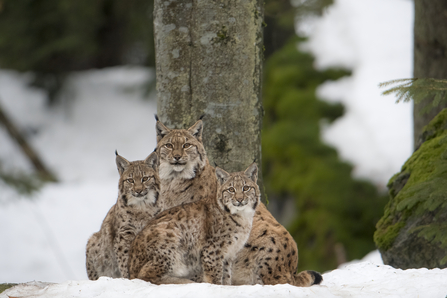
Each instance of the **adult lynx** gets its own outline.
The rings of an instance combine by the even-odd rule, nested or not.
[[[156,127],[157,137],[157,152],[160,158],[159,166],[160,186],[160,200],[163,210],[182,204],[197,201],[215,195],[217,187],[214,169],[209,163],[206,154],[202,141],[203,121],[199,120],[192,126],[188,129],[169,129],[157,119]]]
[[[130,252],[129,268],[130,278],[139,278],[156,284],[175,283],[180,284],[200,281],[217,284],[231,284],[232,265],[236,257],[237,252],[243,247],[249,235],[252,225],[253,216],[260,199],[260,192],[256,183],[257,177],[257,164],[251,164],[246,171],[229,174],[220,168],[216,168],[216,174],[218,182],[218,189],[217,194],[196,202],[182,205],[166,210],[154,218],[137,236],[132,244]]]
[[[155,152],[142,161],[136,161],[130,162],[116,153],[116,163],[120,175],[119,182],[119,194],[116,204],[111,207],[101,226],[100,231],[93,234],[88,241],[86,251],[86,266],[89,279],[96,280],[101,276],[105,276],[117,278],[122,277],[128,278],[128,252],[131,244],[137,233],[139,233],[150,219],[160,211],[158,204],[159,186],[159,178],[156,170],[157,156]]]

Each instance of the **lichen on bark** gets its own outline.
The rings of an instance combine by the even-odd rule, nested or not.
[[[385,209],[384,215],[378,223],[374,238],[376,244],[380,250],[385,263],[404,269],[424,267],[430,268],[447,266],[447,234],[445,233],[447,225],[447,109],[444,109],[423,129],[423,143],[404,164],[400,172],[392,177],[388,184],[390,200]]]

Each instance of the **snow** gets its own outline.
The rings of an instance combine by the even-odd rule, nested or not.
[[[218,298],[223,297],[242,298],[251,297],[255,298],[266,297],[272,298],[301,297],[395,297],[444,298],[447,292],[447,269],[416,269],[402,270],[383,265],[378,265],[367,261],[351,265],[343,269],[337,269],[323,275],[323,281],[321,285],[304,288],[295,287],[290,285],[263,286],[259,285],[249,286],[222,286],[203,283],[182,285],[155,285],[139,280],[114,279],[105,277],[101,277],[98,281],[67,281],[56,284],[37,282],[31,282],[14,287],[0,294],[0,298],[17,297],[44,297],[48,298],[59,297],[102,297],[115,298],[132,297],[136,298],[143,297],[155,297],[159,298],[170,297],[189,297],[200,298],[211,297]]]
[[[298,288],[288,285],[264,286],[222,286],[206,284],[156,286],[139,280],[101,278],[95,282],[87,280],[85,265],[85,247],[88,237],[98,229],[108,210],[116,201],[118,175],[115,164],[115,149],[128,160],[144,159],[155,147],[155,121],[153,115],[156,111],[153,95],[148,99],[144,96],[144,84],[154,76],[153,70],[137,67],[119,67],[110,69],[81,72],[71,75],[64,94],[74,98],[52,109],[46,109],[43,92],[26,86],[33,75],[0,70],[0,104],[27,135],[30,142],[45,162],[56,174],[61,182],[48,184],[31,198],[20,196],[0,182],[0,282],[24,283],[0,294],[0,298],[7,297],[173,297],[363,297],[445,297],[447,293],[447,269],[425,269],[399,270],[382,264],[379,252],[373,251],[363,259],[352,261],[324,274],[322,285],[308,288]],[[371,178],[381,187],[411,153],[411,105],[394,105],[393,98],[381,97],[377,84],[387,80],[411,76],[412,2],[403,0],[337,0],[321,19],[316,19],[307,48],[317,56],[316,67],[343,66],[353,68],[353,76],[324,84],[319,88],[319,95],[330,101],[341,100],[347,107],[347,114],[331,126],[324,128],[323,138],[338,148],[342,156],[354,164],[356,176]],[[4,129],[0,129],[0,158],[4,170],[30,172],[32,168],[19,149],[9,138]]]

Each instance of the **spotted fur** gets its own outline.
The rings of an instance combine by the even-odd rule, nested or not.
[[[124,158],[117,154],[116,159],[117,167],[120,175],[119,184],[119,193],[117,201],[115,205],[111,207],[102,224],[99,232],[94,233],[88,241],[86,251],[86,266],[89,279],[95,280],[102,276],[106,276],[115,278],[124,277],[128,278],[128,252],[131,244],[137,233],[141,231],[149,219],[150,219],[160,211],[158,204],[159,188],[159,178],[156,170],[157,158],[157,154],[154,152],[143,161],[137,161],[129,162]]]
[[[297,286],[309,286],[320,283],[322,279],[321,275],[317,272],[313,271],[303,271],[297,274],[298,256],[298,249],[294,240],[287,230],[280,224],[276,220],[267,209],[265,205],[261,203],[257,209],[253,221],[253,227],[248,240],[243,249],[238,253],[236,261],[234,265],[232,284],[239,285],[247,285],[260,284],[267,285],[284,284],[286,283]]]
[[[129,268],[130,278],[138,278],[156,284],[174,283],[181,284],[197,281],[218,284],[231,284],[232,265],[236,257],[237,252],[242,249],[249,235],[255,210],[259,202],[260,194],[256,181],[257,177],[257,164],[253,164],[244,172],[229,174],[220,168],[216,168],[216,174],[219,179],[217,195],[212,196],[196,202],[182,205],[166,210],[154,218],[137,236],[132,244],[130,252]]]

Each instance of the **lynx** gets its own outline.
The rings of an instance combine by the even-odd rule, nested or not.
[[[271,285],[287,283],[297,286],[309,286],[321,283],[322,277],[318,272],[310,271],[296,272],[298,264],[298,249],[294,240],[285,228],[276,221],[264,204],[260,203],[256,211],[253,221],[253,227],[246,245],[239,253],[234,265],[232,284],[244,285],[260,284]],[[209,163],[202,142],[203,123],[200,119],[188,130],[170,130],[157,119],[156,129],[157,133],[157,151],[160,157],[161,200],[164,205],[163,210],[188,202],[193,202],[212,195],[216,189],[216,178],[213,167]]]
[[[252,164],[245,171],[230,174],[217,167],[215,171],[218,183],[218,189],[217,194],[192,203],[182,205],[166,210],[154,218],[137,236],[132,244],[130,252],[129,268],[130,278],[139,278],[155,284],[173,283],[178,284],[190,283],[199,281],[216,284],[231,284],[231,269],[237,253],[244,245],[249,235],[252,225],[253,216],[260,199],[260,192],[256,183],[257,177],[257,164]]]
[[[157,156],[155,152],[150,155],[143,161],[136,161],[130,162],[116,153],[116,163],[120,175],[119,182],[119,193],[117,201],[115,205],[111,207],[102,224],[99,232],[94,233],[88,241],[86,251],[86,262],[87,272],[89,279],[95,280],[102,276],[106,276],[116,278],[123,277],[128,278],[128,253],[131,243],[135,237],[143,228],[148,221],[160,211],[158,204],[159,186],[159,178],[156,170]]]
[[[215,195],[217,187],[214,169],[209,163],[206,154],[202,141],[203,121],[199,120],[191,127],[187,130],[183,129],[169,129],[165,126],[156,117],[157,146],[156,150],[160,158],[159,164],[160,188],[160,200],[163,210],[185,203],[192,202]]]

